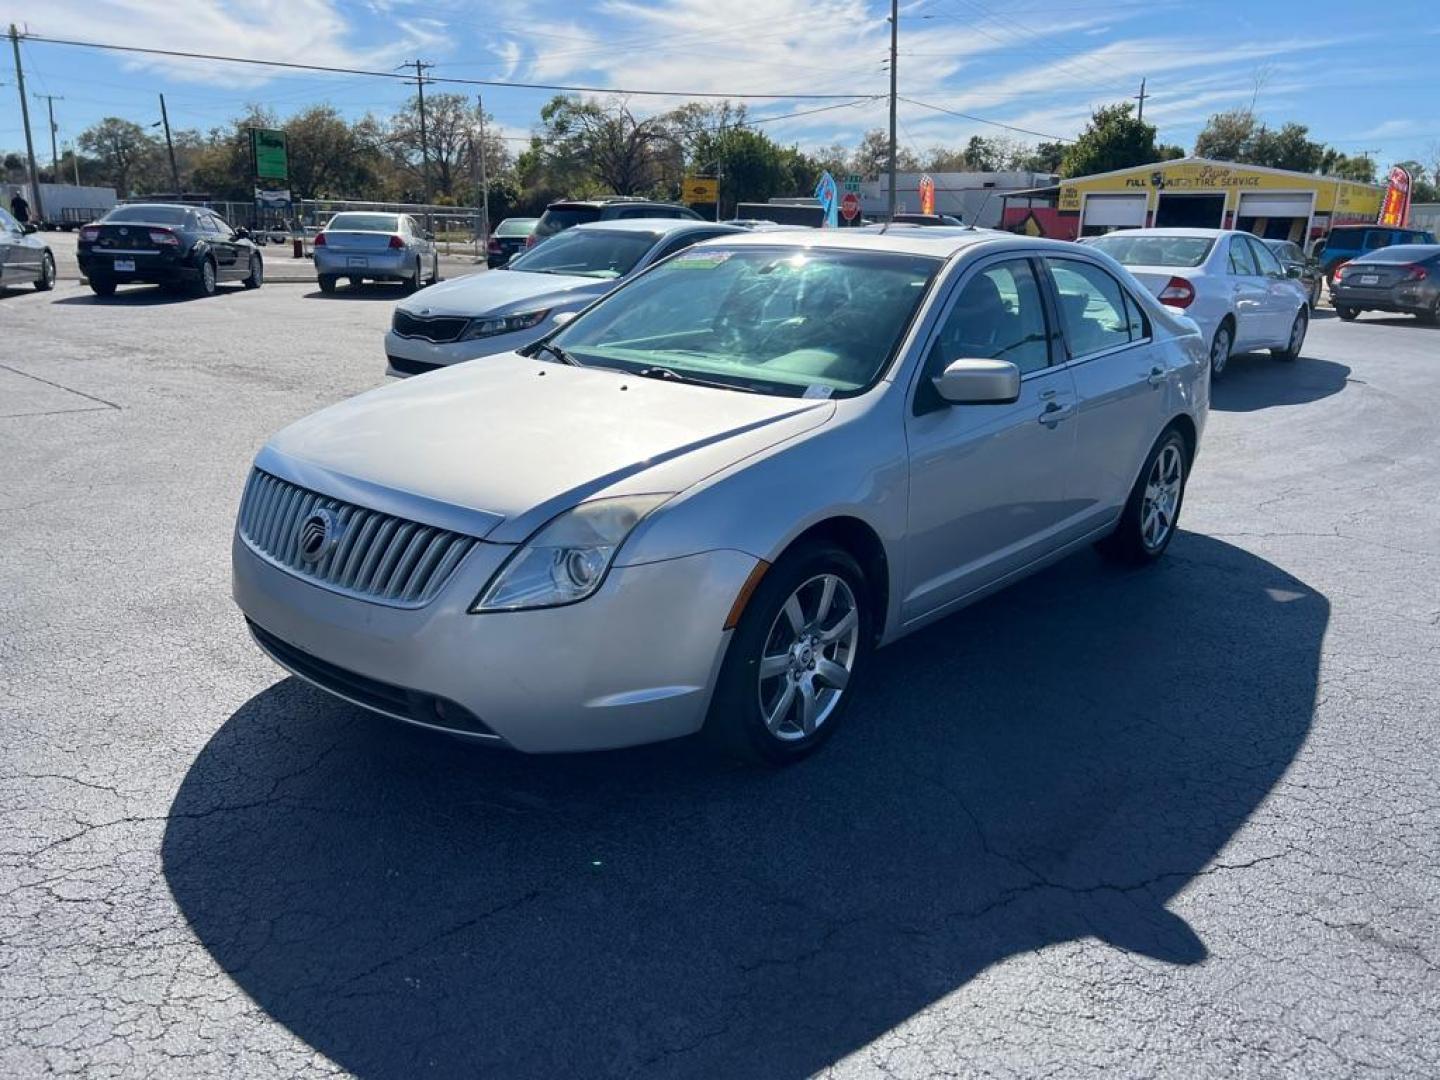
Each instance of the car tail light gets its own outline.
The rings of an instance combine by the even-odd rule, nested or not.
[[[313,247],[319,247],[326,246],[327,244],[326,237],[324,232],[320,232],[315,237],[313,241]]]
[[[174,233],[168,230],[151,230],[149,233],[149,239],[152,244],[178,247],[180,242],[178,236]]]
[[[1186,279],[1173,275],[1158,297],[1162,302],[1180,308],[1186,308],[1195,300],[1195,291],[1192,284]]]
[[[489,239],[487,246],[487,252],[490,254],[503,254],[503,249],[498,240],[493,237]]]
[[[94,242],[99,238],[100,230],[95,227],[85,227],[80,230],[79,239],[84,242]]]
[[[1418,281],[1425,280],[1428,276],[1428,272],[1426,268],[1417,264],[1413,264],[1405,268],[1409,271],[1404,280],[1409,281]]]
[[[399,235],[391,235],[389,239],[388,245],[390,249],[401,249],[405,247],[405,240]]]
[[[1332,277],[1334,281],[1341,281],[1349,264],[1348,262],[1342,262],[1335,267]]]

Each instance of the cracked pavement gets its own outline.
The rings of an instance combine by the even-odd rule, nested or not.
[[[287,677],[253,648],[227,593],[232,518],[252,453],[285,422],[382,381],[380,339],[395,293],[323,298],[296,284],[179,303],[147,294],[100,302],[65,282],[53,294],[0,294],[0,1073],[6,1077],[798,1077],[1433,1077],[1440,1073],[1440,734],[1439,331],[1375,315],[1345,326],[1322,311],[1300,363],[1237,357],[1221,386],[1172,551],[1161,566],[1134,574],[1081,555],[879,654],[847,728],[812,762],[772,775],[714,762],[688,743],[591,756],[531,758],[472,749],[358,712]]]

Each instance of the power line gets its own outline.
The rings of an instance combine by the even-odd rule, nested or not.
[[[1073,141],[1072,139],[1039,132],[942,107],[926,102],[906,97],[899,98],[910,104],[967,120],[1055,142],[1068,143]]]
[[[853,94],[789,92],[772,93],[665,90],[592,86],[462,78],[450,76],[428,76],[429,81],[443,84],[637,96],[755,100],[835,100],[852,98]],[[215,61],[264,67],[404,80],[409,76],[396,72],[381,72],[363,69],[244,57],[56,38],[28,33],[19,36],[24,39],[47,44],[186,59]]]

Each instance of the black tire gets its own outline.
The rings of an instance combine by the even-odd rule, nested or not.
[[[1177,529],[1190,467],[1190,450],[1179,428],[1169,427],[1160,437],[1148,455],[1132,489],[1115,531],[1094,546],[1106,558],[1125,565],[1142,566],[1158,560],[1166,551]],[[1158,543],[1150,543],[1146,538],[1143,518],[1147,489],[1160,457],[1172,446],[1178,450],[1180,471],[1178,493],[1175,498],[1167,529]]]
[[[250,255],[249,272],[247,277],[243,279],[242,284],[247,289],[258,289],[263,283],[263,262],[257,254]]]
[[[41,276],[33,283],[35,290],[43,292],[53,289],[56,278],[56,269],[54,259],[51,253],[46,251],[43,256],[42,261]]]
[[[1211,381],[1221,379],[1227,369],[1234,345],[1234,327],[1228,317],[1223,320],[1212,338],[1209,350]]]
[[[1352,321],[1356,319],[1360,313],[1359,309],[1354,307],[1342,305],[1337,305],[1335,309],[1337,316],[1343,321]]]
[[[420,260],[417,258],[415,263],[413,275],[403,281],[402,286],[405,293],[412,294],[424,286],[423,276],[423,272]]]
[[[91,289],[97,296],[104,297],[108,297],[113,296],[116,291],[116,283],[112,280],[90,278],[89,285]]]
[[[322,293],[330,294],[336,292],[337,282],[337,276],[329,274],[320,274],[318,277],[319,288]]]
[[[1440,322],[1440,298],[1437,298],[1435,304],[1429,309],[1416,312],[1416,316],[1421,323],[1428,325],[1435,325]]]
[[[751,597],[728,646],[704,728],[706,739],[721,752],[746,761],[780,766],[794,763],[814,752],[833,735],[853,699],[864,672],[873,642],[872,595],[860,566],[847,551],[829,544],[817,544],[790,551],[766,572]],[[761,694],[769,686],[777,699],[789,692],[786,681],[793,677],[789,672],[762,680],[759,665],[773,634],[786,632],[790,624],[784,614],[787,602],[798,591],[818,604],[823,587],[817,579],[829,574],[844,581],[854,602],[856,635],[848,655],[839,642],[819,646],[814,659],[849,660],[849,677],[842,691],[809,735],[797,731],[785,739],[768,729],[762,713]],[[816,622],[826,630],[846,614],[845,602],[838,588],[827,617]],[[798,714],[801,695],[790,693]],[[813,684],[817,675],[803,675]],[[850,638],[848,629],[841,640]]]
[[[1308,330],[1308,309],[1303,305],[1296,315],[1292,325],[1291,334],[1286,346],[1282,348],[1271,349],[1271,354],[1275,359],[1283,361],[1294,361],[1298,359],[1303,349],[1306,334]]]
[[[201,264],[199,271],[199,276],[192,286],[192,290],[195,296],[202,298],[212,297],[216,293],[218,281],[218,269],[213,260],[206,258]]]

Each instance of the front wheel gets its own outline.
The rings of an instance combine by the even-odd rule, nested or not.
[[[789,553],[766,572],[745,609],[729,645],[705,727],[706,735],[735,757],[777,765],[789,764],[809,755],[833,734],[851,700],[870,648],[872,619],[870,596],[862,569],[848,552],[834,546],[819,544]]]
[[[263,284],[263,263],[259,256],[251,254],[248,275],[243,279],[242,283],[246,289],[258,289]]]
[[[1131,565],[1145,565],[1161,557],[1173,538],[1183,500],[1189,465],[1189,449],[1180,431],[1172,428],[1164,433],[1149,454],[1123,511],[1115,532],[1096,545],[1101,554],[1115,561]]]
[[[1295,317],[1286,346],[1282,348],[1276,348],[1271,350],[1273,357],[1283,361],[1295,361],[1300,355],[1308,328],[1308,319],[1307,310],[1302,307]]]
[[[1352,321],[1356,319],[1360,313],[1358,308],[1341,305],[1337,305],[1335,309],[1337,316],[1343,321]]]
[[[1210,348],[1210,367],[1212,380],[1218,379],[1222,377],[1227,367],[1233,345],[1233,330],[1228,322],[1224,322],[1217,329]]]
[[[56,269],[53,257],[48,251],[43,255],[41,273],[38,279],[34,282],[34,286],[37,291],[48,291],[53,288],[56,278]]]

